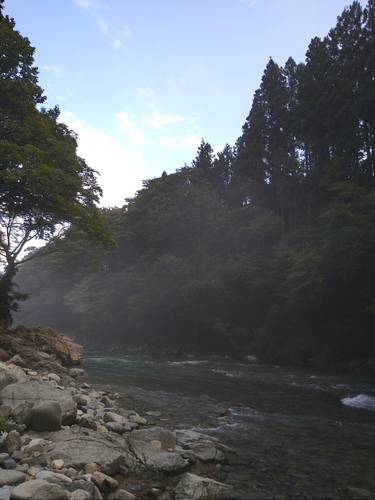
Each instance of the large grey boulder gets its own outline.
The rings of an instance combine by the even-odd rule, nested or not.
[[[51,461],[56,458],[62,459],[66,468],[71,467],[81,471],[86,464],[94,462],[98,464],[102,472],[109,475],[115,474],[119,471],[119,467],[123,466],[131,470],[135,468],[137,464],[135,458],[130,452],[125,439],[115,433],[104,434],[82,428],[75,425],[69,429],[65,429],[55,432],[34,434],[33,432],[29,432],[30,437],[43,437],[48,438],[52,443],[44,445],[46,458]]]
[[[42,479],[35,479],[37,480],[28,481],[20,485],[13,489],[11,496],[12,500],[68,500],[69,498],[68,493],[58,486],[58,485],[50,483]]]
[[[168,475],[172,475],[180,473],[186,470],[190,465],[188,461],[182,458],[179,454],[172,452],[168,452],[148,442],[137,440],[133,440],[130,444],[131,449],[134,454],[145,466],[154,468]]]
[[[174,448],[176,444],[176,434],[166,429],[159,427],[153,427],[148,429],[135,430],[131,433],[130,438],[130,442],[136,441],[143,441],[149,443],[160,441],[160,449],[166,450],[169,448]]]
[[[6,470],[0,469],[0,487],[7,485],[9,485],[18,484],[24,482],[26,478],[25,474],[19,471],[13,470]]]
[[[230,487],[227,485],[207,478],[203,478],[194,474],[186,473],[177,485],[175,492],[175,499],[178,500],[182,499],[199,500],[227,500],[230,496]]]
[[[36,380],[25,380],[6,386],[0,393],[0,404],[7,404],[13,407],[20,403],[24,403],[26,401],[30,401],[37,403],[44,401],[57,401],[61,407],[62,413],[62,425],[70,425],[74,422],[77,415],[77,406],[68,392],[53,388],[53,387],[46,383]]]
[[[225,457],[223,453],[218,449],[214,446],[208,443],[202,442],[195,442],[191,443],[184,444],[184,449],[193,451],[195,457],[202,462],[206,463],[207,462],[218,462],[220,463],[225,462]]]
[[[61,429],[62,418],[62,414],[61,407],[59,403],[55,401],[44,401],[33,406],[30,410],[25,417],[25,423],[28,429],[36,431],[56,431]]]

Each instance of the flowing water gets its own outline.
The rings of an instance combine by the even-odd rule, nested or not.
[[[231,485],[234,491],[233,498],[248,499],[274,498],[279,500],[291,498],[375,498],[375,382],[373,378],[350,375],[322,373],[293,368],[243,364],[226,359],[187,360],[92,353],[85,355],[85,379],[98,387],[109,389],[122,394],[121,405],[137,411],[152,423],[173,429],[186,428],[194,429],[219,438],[221,442],[238,450],[226,465],[206,471],[208,476]]]

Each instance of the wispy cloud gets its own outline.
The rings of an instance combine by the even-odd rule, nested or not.
[[[115,123],[118,129],[120,129],[129,131],[133,131],[135,128],[135,123],[130,120],[129,117],[128,113],[126,111],[122,111],[122,112],[116,114],[117,121]]]
[[[93,0],[74,0],[75,3],[80,6],[88,9],[91,8],[98,8],[99,5],[97,1]]]
[[[59,66],[55,65],[45,65],[41,67],[44,70],[52,73],[56,76],[61,76],[62,72],[62,70]]]
[[[144,171],[143,157],[140,152],[129,149],[123,147],[100,129],[90,126],[73,113],[63,110],[59,118],[75,131],[78,135],[78,154],[85,159],[88,165],[100,174],[98,181],[104,192],[101,202],[101,206],[123,206],[125,198],[134,196],[135,192],[142,188],[143,169]]]
[[[142,95],[145,97],[150,97],[155,95],[155,93],[152,89],[148,88],[144,88],[138,87],[137,91]]]
[[[241,3],[247,4],[251,6],[252,7],[256,5],[258,1],[259,0],[240,0]]]
[[[127,50],[122,41],[117,38],[113,38],[112,41],[112,46],[114,50],[121,50],[125,51]]]
[[[169,130],[164,126],[174,123],[178,123],[186,121],[191,121],[187,118],[183,117],[179,115],[169,114],[164,114],[159,111],[156,107],[151,104],[147,105],[152,109],[152,113],[149,117],[144,117],[142,120],[148,127],[161,130]]]
[[[131,36],[131,31],[128,26],[124,25],[121,29],[113,30],[113,27],[111,23],[106,21],[101,15],[99,15],[98,11],[108,8],[108,5],[103,4],[96,0],[73,0],[76,4],[90,11],[93,16],[97,20],[98,26],[101,32],[111,39],[111,44],[114,50],[121,50],[125,51],[127,50],[123,42],[123,41]]]
[[[201,141],[201,137],[195,134],[191,134],[185,137],[177,136],[172,137],[164,136],[160,137],[160,143],[165,146],[169,148],[179,148],[196,149],[200,145]]]

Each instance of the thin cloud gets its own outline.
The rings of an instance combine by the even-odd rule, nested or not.
[[[123,33],[126,38],[130,37],[131,35],[131,30],[126,26],[124,26],[124,28]]]
[[[194,134],[190,134],[189,136],[184,137],[178,136],[172,137],[164,136],[160,137],[160,143],[165,146],[169,148],[179,148],[196,149],[200,145],[201,141],[201,137]]]
[[[140,152],[124,148],[100,129],[87,125],[84,121],[80,119],[73,112],[62,111],[60,117],[61,121],[65,123],[78,134],[78,154],[85,159],[88,165],[99,173],[98,181],[103,191],[100,206],[123,206],[125,198],[134,196],[137,190],[141,189],[144,168],[143,161],[143,156]]]
[[[61,76],[62,72],[62,70],[59,66],[55,65],[45,65],[41,67],[44,70],[52,73],[56,76]]]
[[[158,111],[152,104],[147,105],[152,108],[152,114],[148,117],[144,117],[142,120],[148,127],[160,130],[169,130],[165,126],[169,124],[175,123],[179,123],[185,121],[189,121],[188,119],[178,115],[168,114],[163,114]]]
[[[252,7],[254,7],[257,3],[258,0],[240,0],[241,3],[247,4],[251,6]]]
[[[135,128],[135,123],[130,120],[129,117],[128,113],[126,111],[122,111],[122,112],[116,114],[117,121],[115,123],[118,129],[120,129],[129,131],[133,131]]]
[[[142,95],[145,97],[155,96],[155,92],[152,89],[148,88],[144,88],[138,87],[137,91]]]
[[[96,17],[98,22],[99,28],[105,35],[109,35],[110,33],[110,31],[111,23],[105,21],[98,16],[94,16]]]
[[[114,50],[121,50],[125,51],[127,50],[126,48],[121,41],[117,38],[113,38],[112,42],[112,46]]]
[[[87,9],[94,8],[94,9],[99,7],[98,3],[94,0],[74,0],[74,2],[78,5]]]

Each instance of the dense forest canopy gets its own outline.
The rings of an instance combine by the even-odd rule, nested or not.
[[[209,144],[202,140],[195,159],[172,174],[144,181],[142,189],[122,207],[105,210],[119,247],[115,253],[91,248],[74,225],[63,239],[55,243],[50,254],[24,264],[18,275],[19,290],[32,294],[17,316],[17,322],[49,325],[67,332],[75,332],[90,343],[181,345],[191,348],[239,355],[255,354],[265,360],[275,362],[328,364],[333,361],[344,365],[351,361],[375,355],[375,60],[375,0],[370,0],[364,9],[356,0],[338,17],[336,25],[324,39],[314,38],[308,47],[305,63],[298,64],[291,58],[281,67],[271,58],[268,62],[241,135],[233,147],[228,145],[216,156]]]

